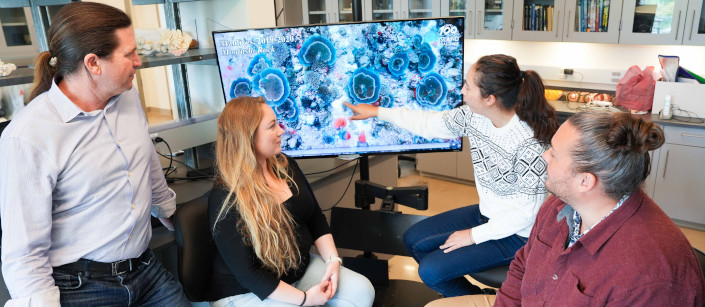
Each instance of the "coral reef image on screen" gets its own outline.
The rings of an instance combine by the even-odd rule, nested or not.
[[[460,139],[442,140],[421,138],[395,126],[375,118],[361,121],[350,121],[353,112],[343,105],[344,100],[353,104],[365,103],[388,107],[399,107],[439,111],[451,109],[462,103],[461,91],[463,74],[463,18],[444,18],[297,27],[220,32],[213,33],[226,102],[239,96],[262,96],[275,111],[281,126],[285,131],[282,137],[282,149],[293,156],[319,155],[415,150],[454,149],[460,148]]]

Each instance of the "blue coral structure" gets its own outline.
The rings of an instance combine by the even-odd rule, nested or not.
[[[382,96],[382,98],[380,100],[380,106],[388,108],[392,107],[394,102],[394,97],[390,94],[389,94]]]
[[[290,92],[290,86],[286,77],[282,71],[274,68],[267,68],[260,73],[258,83],[256,87],[264,94],[264,97],[268,104],[276,107],[284,103],[289,96]]]
[[[417,100],[426,105],[433,107],[441,106],[447,95],[447,85],[443,77],[436,73],[429,73],[421,80],[416,90]]]
[[[303,44],[299,53],[299,59],[301,64],[306,67],[310,67],[314,62],[321,62],[326,64],[331,67],[336,60],[336,49],[329,39],[317,34],[308,38]]]
[[[421,48],[422,45],[424,41],[424,39],[421,35],[417,34],[413,36],[412,41],[412,45],[416,48]]]
[[[272,61],[267,58],[265,54],[257,54],[252,60],[248,66],[247,71],[247,72],[249,76],[254,76],[258,74],[264,70],[273,66]]]
[[[427,43],[424,43],[419,51],[419,57],[418,70],[423,73],[431,72],[435,66],[437,58],[433,51],[431,46]]]
[[[379,100],[381,84],[379,75],[375,72],[363,67],[355,70],[348,84],[348,94],[355,103],[371,103]]]
[[[232,82],[230,90],[230,98],[232,99],[243,96],[250,96],[252,91],[252,84],[249,79],[243,78],[238,78]]]
[[[298,118],[299,113],[297,108],[291,98],[287,98],[284,103],[274,108],[280,119],[287,122],[295,122]]]
[[[390,58],[388,64],[388,68],[391,74],[395,76],[402,76],[407,69],[409,65],[409,57],[407,52],[397,52]]]

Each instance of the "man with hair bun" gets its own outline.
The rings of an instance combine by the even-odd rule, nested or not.
[[[426,306],[446,306],[450,303],[482,302],[479,306],[567,306],[702,306],[704,301],[705,284],[700,266],[692,248],[681,231],[640,187],[648,175],[650,166],[649,151],[659,148],[664,142],[663,130],[657,125],[626,113],[607,113],[587,112],[573,115],[558,129],[551,142],[552,147],[542,154],[548,165],[546,187],[552,194],[542,206],[526,245],[516,253],[505,281],[496,296],[469,296],[435,301]]]
[[[175,194],[166,184],[161,165],[147,131],[148,125],[136,90],[132,84],[136,70],[141,64],[130,19],[123,11],[107,5],[91,2],[73,2],[60,9],[54,17],[48,35],[49,51],[42,52],[36,59],[34,83],[29,104],[17,113],[0,138],[0,216],[2,220],[2,273],[11,297],[6,306],[190,306],[177,279],[162,266],[148,246],[152,233],[150,214],[160,219],[165,226],[173,230],[169,217],[175,212]]]

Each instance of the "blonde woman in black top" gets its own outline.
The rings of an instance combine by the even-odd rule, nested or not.
[[[365,277],[343,267],[327,224],[310,186],[295,161],[281,153],[281,137],[283,131],[278,124],[273,110],[263,98],[239,97],[228,103],[219,118],[216,151],[218,177],[209,197],[209,218],[218,252],[213,267],[212,290],[213,306],[371,306],[374,298],[374,288]],[[315,245],[320,255],[310,254],[311,245]]]

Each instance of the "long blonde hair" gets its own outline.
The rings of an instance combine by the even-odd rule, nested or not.
[[[266,101],[260,97],[238,97],[228,102],[218,119],[218,132],[215,148],[218,180],[228,188],[229,192],[219,213],[215,224],[223,219],[229,210],[235,209],[240,215],[237,228],[245,240],[246,244],[251,245],[264,267],[281,276],[286,271],[297,268],[301,258],[296,241],[295,222],[291,214],[283,204],[278,203],[271,189],[267,186],[263,171],[269,171],[277,178],[293,183],[292,177],[287,174],[288,161],[284,155],[267,158],[267,170],[262,169],[256,158],[254,143],[258,126],[263,116],[261,107]]]

